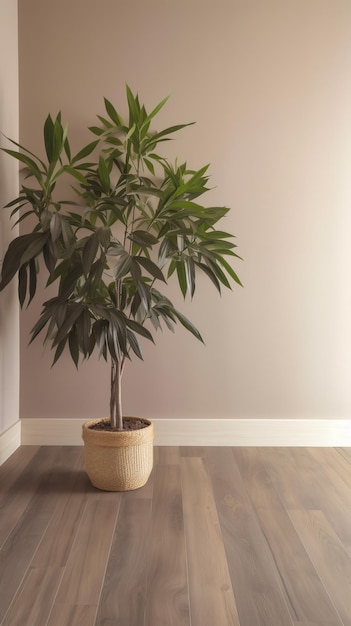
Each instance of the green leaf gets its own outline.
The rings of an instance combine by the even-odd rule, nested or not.
[[[37,283],[37,268],[36,263],[34,259],[32,259],[29,263],[29,279],[30,277],[29,286],[29,298],[28,305],[29,305],[35,295]]]
[[[94,322],[92,329],[92,336],[94,337],[98,350],[100,356],[104,356],[105,360],[107,355],[106,350],[107,332],[108,326],[108,322],[103,319],[99,319]]]
[[[48,161],[51,162],[53,158],[53,134],[54,124],[50,114],[48,115],[44,124],[44,140],[46,153]]]
[[[150,172],[153,175],[155,175],[155,169],[153,164],[152,161],[151,161],[145,157],[144,156],[143,161]]]
[[[46,307],[45,305],[42,311],[41,311],[39,319],[34,326],[31,331],[31,336],[30,343],[34,342],[33,341],[43,329],[46,325],[50,319],[53,313],[53,312],[48,303],[46,303]]]
[[[155,278],[160,280],[166,283],[166,280],[161,270],[154,262],[149,259],[145,257],[140,256],[136,256],[135,255],[134,260],[141,265],[145,270]]]
[[[27,194],[23,195],[21,191],[21,195],[5,205],[5,208],[9,208],[13,206],[18,205],[11,213],[11,216],[23,206],[28,203],[28,199]]]
[[[136,129],[136,124],[133,124],[128,131],[125,138],[127,142],[130,138],[131,138],[134,133]]]
[[[204,240],[210,239],[208,240],[228,239],[235,237],[235,236],[230,233],[223,231],[211,230],[207,232],[203,232],[202,236]]]
[[[94,141],[88,144],[77,153],[71,160],[71,165],[75,164],[76,162],[81,160],[85,158],[91,154],[99,143],[99,139]]]
[[[115,272],[114,275],[115,279],[119,279],[124,277],[130,271],[132,263],[132,257],[126,253],[122,255],[121,256],[121,257],[115,268]]]
[[[172,322],[175,322],[175,317],[171,314],[167,308],[159,307],[161,306],[155,306],[157,307],[153,307],[152,312],[158,317],[156,318],[161,317],[161,318],[171,332],[174,332],[174,327]]]
[[[55,250],[56,247],[51,239],[49,239],[46,243],[43,248],[43,256],[45,264],[50,274],[54,272],[55,267],[57,258],[56,249]]]
[[[215,274],[208,266],[203,263],[197,262],[195,262],[198,267],[208,276],[213,283],[220,294],[221,294],[221,289],[220,284]]]
[[[185,317],[185,316],[175,309],[173,309],[173,312],[175,316],[183,326],[184,327],[199,340],[203,343],[204,343],[203,339],[201,335],[194,325],[191,323],[189,319]]]
[[[106,98],[104,98],[105,107],[106,111],[110,118],[118,128],[123,126],[123,121],[122,119],[110,101]]]
[[[51,218],[50,223],[50,229],[52,240],[55,241],[60,237],[61,233],[61,219],[57,211],[54,211]]]
[[[67,336],[65,339],[60,342],[56,349],[52,365],[53,367],[62,354],[66,345],[67,341]]]
[[[61,302],[69,298],[74,291],[76,287],[78,279],[82,276],[83,272],[83,268],[80,264],[74,265],[70,263],[66,264],[62,263],[57,274],[62,276],[59,288],[58,297]],[[57,277],[54,272],[53,279]],[[60,275],[60,271],[62,272]]]
[[[139,291],[137,291],[132,299],[131,306],[130,305],[131,314],[135,317],[136,317],[140,308],[141,304],[141,298],[138,292]]]
[[[97,117],[103,125],[106,128],[110,130],[111,129],[113,129],[113,124],[110,123],[107,119],[100,115],[97,115]]]
[[[184,298],[185,298],[187,291],[187,281],[184,264],[184,263],[180,261],[176,262],[176,268],[179,285]]]
[[[69,334],[68,340],[69,344],[69,348],[72,359],[76,367],[78,368],[79,358],[79,349],[78,338],[76,328],[74,325]]]
[[[22,308],[25,301],[27,290],[27,265],[25,265],[20,268],[18,275],[18,293],[19,301],[21,308]]]
[[[48,231],[43,233],[34,233],[31,241],[27,247],[21,258],[21,265],[26,263],[40,254],[43,250],[44,245],[48,240],[50,235]]]
[[[177,125],[164,129],[165,130],[150,135],[149,141],[144,145],[144,149],[146,150],[150,149],[154,149],[155,145],[161,140],[166,140],[167,136],[176,132],[190,125],[194,124],[194,122],[190,123]]]
[[[15,221],[14,225],[20,224],[20,223],[28,217],[32,215],[33,215],[34,211],[32,210],[31,210],[24,213]],[[11,216],[13,216],[18,209],[19,210],[25,205],[21,205],[14,211],[12,211]]]
[[[206,263],[213,271],[217,277],[220,282],[226,287],[230,289],[232,287],[231,286],[226,276],[222,270],[219,266],[217,262],[208,258],[205,258]]]
[[[152,335],[148,329],[141,324],[132,319],[126,318],[126,324],[130,329],[151,341],[154,342]]]
[[[217,259],[219,263],[223,266],[231,277],[239,286],[243,286],[239,278],[234,270],[224,258],[218,256]]]
[[[118,333],[116,326],[110,323],[109,324],[107,330],[107,343],[108,349],[110,354],[113,359],[119,361],[121,357],[121,347],[119,342]]]
[[[151,303],[151,298],[150,289],[143,282],[139,282],[137,288],[138,293],[140,297],[141,304],[146,314],[149,311]]]
[[[81,303],[71,302],[67,308],[65,317],[62,323],[58,329],[56,336],[54,340],[53,345],[54,346],[58,345],[64,338],[68,336],[73,326],[76,322],[81,313],[82,309]]]
[[[115,242],[111,241],[109,246],[107,250],[107,254],[113,256],[120,256],[124,254],[127,254],[123,245],[119,242]]]
[[[34,160],[27,156],[22,153],[7,149],[1,149],[11,156],[15,158],[25,164],[28,168],[30,173],[37,179],[41,185],[43,180],[42,174],[40,170]]]
[[[131,266],[130,270],[131,272],[132,277],[135,283],[137,283],[141,280],[142,276],[142,273],[140,268],[137,262],[135,257],[132,257]]]
[[[193,297],[195,290],[195,266],[193,261],[192,258],[186,258],[184,262],[184,266],[187,286],[187,290],[191,295],[191,297]]]
[[[17,142],[12,139],[8,137],[5,138],[11,143],[16,146],[21,150],[31,155],[35,159],[39,162],[43,169],[45,169],[45,165],[43,161],[36,155],[32,152]],[[11,156],[15,156],[16,159],[17,157],[18,152],[16,152]],[[5,152],[7,152],[7,150],[3,148],[0,149],[4,151]]]
[[[129,127],[133,126],[138,120],[139,118],[140,106],[138,102],[138,95],[134,96],[131,90],[127,84],[126,86],[126,90],[129,112]]]
[[[111,239],[111,232],[110,228],[106,227],[103,227],[98,230],[97,231],[97,235],[99,243],[100,243],[104,250],[110,249],[109,248],[109,247]]]
[[[171,261],[169,264],[168,270],[168,274],[167,275],[169,279],[175,271],[177,266],[177,265],[176,261],[172,260]]]
[[[233,248],[236,247],[235,244],[229,241],[221,240],[205,240],[200,243],[201,249],[204,249],[215,252],[219,254],[225,254]]]
[[[128,236],[129,239],[143,247],[151,247],[158,243],[158,238],[154,236],[154,235],[147,231],[141,230],[136,230],[131,232]]]
[[[65,247],[68,248],[74,244],[75,240],[75,236],[71,226],[65,216],[61,216],[61,225],[62,235]]]
[[[99,158],[98,173],[102,186],[105,192],[105,193],[109,193],[110,189],[110,177],[109,170],[105,161],[103,157],[101,155]]]
[[[31,244],[42,238],[42,233],[29,233],[31,234],[21,235],[11,241],[5,254],[2,266],[2,272],[0,286],[0,292],[11,281],[21,266],[25,264],[21,262],[22,256]]]
[[[67,136],[64,142],[64,148],[68,161],[71,161],[71,153],[70,146]]]
[[[166,237],[164,237],[161,241],[158,254],[158,261],[161,267],[163,266],[166,261],[167,260],[172,257],[176,249],[176,248],[174,244],[171,240]]]
[[[99,136],[103,135],[105,131],[99,127],[95,126],[91,126],[89,127],[88,127],[91,132],[96,135]]]
[[[142,126],[142,127],[149,124],[150,122],[158,113],[163,107],[169,99],[169,96],[166,96],[162,101],[161,100],[146,118]]]
[[[90,334],[91,320],[89,312],[87,308],[84,308],[81,314],[76,323],[77,334],[79,346],[84,356],[87,356],[89,352],[90,338]]]
[[[134,353],[139,359],[143,360],[143,358],[140,346],[138,341],[134,334],[127,328],[127,341]]]
[[[99,242],[98,233],[95,232],[90,236],[88,240],[85,244],[83,249],[82,258],[82,265],[85,276],[89,273],[94,262],[98,251],[99,246]]]
[[[56,162],[61,159],[61,154],[64,149],[67,138],[68,130],[67,124],[64,128],[61,122],[61,114],[59,113],[56,118],[54,124],[54,134],[53,157],[52,162]]]

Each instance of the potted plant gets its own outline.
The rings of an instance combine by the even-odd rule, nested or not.
[[[77,368],[81,359],[87,359],[96,351],[111,364],[110,418],[94,420],[83,426],[87,472],[93,484],[101,489],[122,490],[143,486],[152,470],[152,449],[153,427],[149,420],[122,417],[121,380],[126,361],[133,356],[142,358],[140,338],[153,341],[153,332],[165,326],[171,330],[178,322],[202,342],[200,332],[173,304],[161,289],[174,278],[184,297],[194,295],[198,271],[208,277],[219,292],[222,286],[229,288],[232,281],[242,284],[226,257],[237,257],[231,234],[217,228],[218,223],[229,211],[224,207],[204,207],[198,200],[208,189],[207,165],[197,170],[190,169],[186,163],[173,162],[160,154],[159,147],[188,124],[175,125],[160,131],[151,130],[151,124],[168,99],[162,100],[149,114],[128,86],[126,90],[129,118],[126,123],[109,100],[104,99],[106,114],[98,116],[98,125],[89,128],[95,139],[72,156],[67,127],[62,124],[60,113],[53,119],[49,114],[44,125],[45,157],[40,157],[12,140],[16,149],[2,148],[6,153],[20,162],[27,173],[18,196],[8,204],[18,222],[29,219],[33,231],[18,236],[11,241],[3,260],[0,291],[18,274],[18,294],[21,307],[31,302],[36,292],[38,271],[47,268],[47,286],[55,286],[55,295],[45,301],[38,320],[31,332],[31,342],[44,330],[44,340],[54,350],[53,365],[68,350]],[[60,200],[59,183],[62,178],[70,181],[72,190],[65,199]],[[95,469],[100,463],[103,468],[96,474]]]

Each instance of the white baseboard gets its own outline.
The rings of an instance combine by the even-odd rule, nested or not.
[[[0,435],[0,465],[6,461],[21,444],[21,422],[17,421],[14,425],[7,429],[5,432]]]
[[[155,445],[200,446],[293,446],[330,447],[351,447],[351,420],[347,419],[329,420],[325,419],[194,419],[154,419],[155,433]],[[23,445],[82,445],[81,430],[84,419],[44,419],[26,418],[21,420]]]

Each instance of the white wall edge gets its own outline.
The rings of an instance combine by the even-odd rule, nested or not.
[[[155,433],[155,445],[166,446],[276,446],[347,447],[351,446],[351,419],[225,419],[154,419]],[[49,418],[26,418],[21,420],[22,438],[22,445],[82,445],[81,429],[85,419]]]
[[[0,435],[0,465],[4,463],[16,450],[21,444],[21,422],[17,421],[16,423]]]

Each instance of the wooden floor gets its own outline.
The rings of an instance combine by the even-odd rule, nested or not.
[[[21,447],[0,469],[0,625],[5,626],[88,626],[96,625],[153,626],[351,626],[351,448],[155,448],[155,466],[148,484],[142,489],[124,494],[100,492],[91,487],[83,471],[82,447],[31,447]]]

